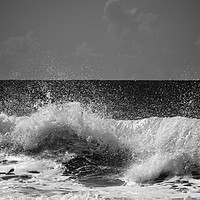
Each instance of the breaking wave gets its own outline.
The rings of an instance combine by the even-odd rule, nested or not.
[[[102,117],[82,107],[79,102],[71,102],[60,105],[49,104],[38,109],[28,116],[9,116],[3,113],[0,114],[0,140],[1,150],[10,153],[22,153],[47,157],[54,158],[63,163],[67,163],[70,156],[83,156],[90,159],[90,163],[96,160],[96,165],[113,167],[123,169],[118,171],[123,172],[122,176],[126,181],[141,182],[149,182],[164,178],[168,176],[191,174],[198,174],[200,167],[200,120],[196,119],[181,117],[161,118],[157,117],[147,118],[140,120],[116,120],[109,118]]]

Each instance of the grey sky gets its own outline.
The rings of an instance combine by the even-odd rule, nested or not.
[[[7,79],[13,78],[22,79],[199,79],[200,75],[200,26],[199,22],[200,16],[200,0],[41,0],[1,0],[0,13],[0,79]]]

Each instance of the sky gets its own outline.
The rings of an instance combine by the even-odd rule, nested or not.
[[[192,80],[200,78],[200,25],[199,21],[200,17],[200,0],[15,0],[0,0],[0,79],[72,79],[139,80]]]

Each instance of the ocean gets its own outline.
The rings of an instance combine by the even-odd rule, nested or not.
[[[131,81],[73,80],[68,81],[60,80],[9,80],[0,82],[0,176],[0,199],[104,199],[108,200],[149,199],[200,199],[200,81]]]

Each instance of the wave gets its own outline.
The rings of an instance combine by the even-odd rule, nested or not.
[[[199,159],[200,155],[200,119],[195,119],[182,117],[162,118],[157,117],[147,118],[140,120],[117,120],[103,117],[91,112],[87,109],[83,108],[79,102],[70,102],[61,105],[49,104],[40,108],[28,116],[9,116],[3,113],[0,114],[0,143],[2,151],[6,151],[10,153],[24,153],[34,155],[54,157],[63,163],[67,163],[69,159],[70,155],[83,156],[88,159],[91,164],[94,160],[98,165],[105,166],[123,168],[123,176],[126,181],[142,182],[151,181],[164,177],[169,176],[189,174],[198,174],[200,167]]]
[[[128,148],[125,143],[121,142],[114,133],[111,126],[114,122],[114,120],[108,120],[103,118],[96,114],[84,109],[79,102],[72,102],[60,105],[49,104],[40,108],[29,116],[15,117],[17,116],[8,116],[2,113],[0,116],[1,135],[0,136],[0,144],[2,148],[9,152],[16,153],[23,153],[35,155],[40,155],[48,157],[56,157],[59,161],[64,162],[69,159],[69,154],[75,154],[78,156],[82,155],[87,156],[95,156],[100,155],[102,165],[121,166],[127,162],[128,156]]]

